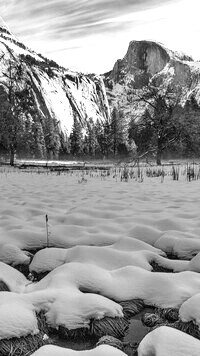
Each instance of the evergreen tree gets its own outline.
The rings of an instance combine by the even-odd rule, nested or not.
[[[33,139],[34,144],[33,147],[33,153],[36,158],[45,158],[46,156],[46,147],[44,137],[43,129],[41,124],[38,120],[38,122],[34,122],[32,125]]]
[[[97,139],[95,126],[92,118],[90,118],[87,124],[87,131],[86,135],[87,135],[85,140],[87,147],[87,151],[91,156],[95,156],[96,153],[98,149],[98,143]]]
[[[114,107],[111,114],[111,133],[112,147],[112,151],[115,155],[118,153],[127,153],[128,145],[128,126],[125,117],[123,116],[123,112],[118,109],[119,108]]]
[[[199,156],[200,152],[200,108],[195,98],[192,95],[187,101],[184,107],[181,107],[175,114],[174,120],[175,120],[179,129],[179,141],[177,142],[177,146],[178,151],[182,153],[185,156]]]
[[[54,117],[49,117],[49,116],[44,118],[43,128],[45,143],[47,154],[48,158],[51,159],[55,158],[57,159],[58,157],[61,145],[60,142],[60,133],[59,124]]]
[[[71,146],[70,138],[69,138],[65,132],[64,134],[61,130],[60,135],[60,144],[61,144],[60,148],[60,152],[61,156],[63,154],[68,154],[66,155],[70,154]]]
[[[103,125],[99,120],[98,118],[97,121],[96,121],[94,129],[95,129],[95,133],[97,141],[97,153],[104,154],[105,154],[104,139],[104,129]]]
[[[74,115],[74,123],[72,129],[71,136],[70,134],[71,149],[71,153],[74,155],[79,154],[83,152],[83,140],[82,127],[76,115]]]
[[[112,141],[111,126],[110,122],[107,120],[106,120],[103,125],[103,145],[102,143],[103,151],[103,155],[106,155],[108,158],[108,156],[112,151]]]
[[[23,139],[24,122],[28,112],[28,109],[31,104],[30,99],[28,93],[28,89],[29,83],[24,66],[20,63],[15,61],[10,58],[7,63],[7,67],[4,72],[2,72],[1,90],[0,119],[0,124],[2,132],[1,137],[1,144],[9,151],[10,157],[10,164],[14,166],[14,160],[17,149],[20,143]]]

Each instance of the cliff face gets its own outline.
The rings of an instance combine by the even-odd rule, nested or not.
[[[131,99],[131,90],[139,90],[149,85],[150,83],[159,88],[170,86],[175,92],[179,86],[182,91],[182,103],[184,104],[192,95],[196,100],[199,105],[200,103],[200,62],[196,62],[189,56],[171,51],[165,48],[160,44],[148,41],[132,41],[129,45],[128,51],[123,59],[116,62],[112,70],[103,76],[109,101],[111,107],[116,105],[123,110],[129,115],[133,111],[133,107],[138,113],[138,117],[140,116],[140,112],[143,113],[144,107],[144,103],[134,103]]]
[[[7,85],[8,79],[5,74],[8,70],[11,62],[21,67],[23,71],[23,76],[20,82],[22,89],[28,81],[28,90],[34,104],[34,110],[30,111],[29,116],[30,125],[28,125],[30,130],[34,120],[33,115],[33,111],[40,116],[40,126],[41,130],[45,131],[43,139],[45,141],[49,134],[48,130],[48,126],[57,130],[57,136],[70,135],[75,117],[81,122],[83,128],[86,127],[88,121],[91,117],[95,123],[97,119],[101,122],[109,118],[109,109],[108,102],[103,81],[101,77],[96,75],[84,75],[81,73],[74,72],[59,66],[53,61],[47,59],[41,55],[36,53],[20,43],[4,24],[0,22],[0,65],[1,83],[0,81],[1,92],[4,91],[5,95],[1,97],[1,102],[8,92]]]

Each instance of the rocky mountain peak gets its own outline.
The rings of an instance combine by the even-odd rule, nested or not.
[[[137,69],[144,70],[152,75],[157,73],[162,70],[169,61],[170,57],[166,50],[160,45],[158,43],[146,41],[131,41],[129,45],[128,50],[124,58],[125,65],[127,66],[127,70],[132,73]]]
[[[117,60],[111,72],[109,72],[110,76],[115,82],[119,82],[121,78],[122,80],[127,75],[134,75],[136,85],[137,79],[138,74],[141,80],[141,73],[143,78],[141,85],[145,85],[148,84],[149,78],[162,71],[170,61],[194,61],[191,57],[184,54],[172,51],[166,48],[161,44],[156,42],[143,40],[144,41],[130,41],[128,49],[123,59]]]
[[[150,82],[159,87],[170,85],[173,87],[181,86],[186,96],[190,96],[191,92],[195,92],[196,99],[199,103],[200,95],[200,84],[199,80],[200,72],[200,66],[199,62],[195,62],[190,56],[167,49],[162,44],[151,41],[131,41],[126,54],[123,59],[117,60],[112,70],[104,75],[104,80],[107,88],[107,92],[111,106],[111,107],[116,104],[116,102],[120,103],[120,101],[126,102],[126,96],[127,88],[130,89],[139,90],[146,86],[148,86]]]

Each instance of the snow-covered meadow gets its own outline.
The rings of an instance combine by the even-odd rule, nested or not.
[[[188,181],[184,167],[180,167],[179,180],[173,180],[170,169],[165,169],[165,176],[149,177],[149,173],[145,171],[138,177],[137,167],[131,173],[129,179],[121,179],[122,171],[114,169],[109,172],[97,171],[72,171],[61,173],[26,171],[0,167],[0,281],[5,283],[8,289],[0,292],[0,340],[10,339],[39,333],[36,313],[44,312],[49,327],[55,330],[61,327],[71,330],[91,327],[91,320],[100,320],[107,317],[119,319],[125,317],[125,310],[122,303],[139,299],[147,306],[162,308],[174,308],[179,310],[179,320],[183,323],[193,322],[200,328],[200,253],[200,221],[199,217],[200,199],[199,193],[200,179]],[[29,270],[33,275],[50,272],[39,281],[32,282],[14,268],[19,265],[29,265]],[[52,347],[37,351],[35,355],[72,355],[69,350],[57,350]],[[141,343],[138,351],[138,355],[147,355],[149,345],[155,341],[151,333]],[[159,349],[156,345],[156,355],[176,355],[176,344],[174,350],[161,345]],[[193,356],[200,353],[200,341],[194,338],[194,350]],[[102,352],[100,347],[94,355],[112,353],[113,349]],[[179,336],[183,345],[185,334],[180,332]],[[158,328],[157,334],[161,333],[160,340],[162,340],[163,328]],[[155,266],[167,271],[154,272]],[[176,330],[170,327],[169,336]],[[163,354],[162,346],[167,350]],[[46,214],[49,220],[46,224]],[[189,339],[184,342],[189,345]]]

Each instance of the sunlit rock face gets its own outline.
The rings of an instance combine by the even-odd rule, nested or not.
[[[141,41],[132,41],[129,45],[127,53],[122,61],[117,61],[114,67],[112,74],[114,81],[117,81],[117,75],[120,70],[127,74],[129,73],[134,75],[138,70],[144,71],[148,73],[149,75],[153,75],[161,71],[165,66],[169,62],[170,58],[166,50],[159,45],[153,42]]]
[[[183,104],[193,95],[199,104],[200,102],[200,62],[195,62],[191,57],[181,53],[174,52],[164,47],[162,44],[150,41],[131,41],[126,54],[123,59],[117,60],[113,68],[110,72],[104,74],[103,76],[106,87],[108,97],[111,108],[117,106],[126,112],[126,116],[130,116],[133,109],[138,113],[138,117],[143,114],[145,107],[144,103],[134,103],[132,94],[132,90],[139,90],[151,84],[159,88],[167,88],[169,85],[175,93],[178,87],[182,89],[182,102]]]
[[[103,80],[100,76],[94,74],[86,75],[63,68],[53,61],[48,59],[28,48],[15,37],[7,27],[0,17],[0,73],[6,73],[12,61],[12,66],[20,65],[23,73],[19,85],[22,90],[26,85],[35,107],[29,113],[29,131],[31,128],[36,116],[40,118],[40,133],[43,140],[51,133],[47,130],[56,131],[57,136],[70,135],[75,116],[82,125],[83,129],[86,128],[88,121],[92,118],[94,123],[98,120],[102,123],[109,118],[109,107]],[[6,101],[7,86],[6,85],[7,80],[6,76],[1,75],[0,91],[5,93],[4,97]],[[58,146],[60,144],[58,139]]]

